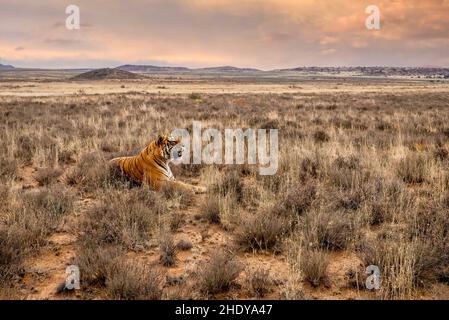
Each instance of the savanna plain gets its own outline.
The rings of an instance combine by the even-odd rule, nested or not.
[[[34,77],[0,80],[0,299],[449,299],[449,82],[424,80],[351,78],[254,79],[155,78],[142,80],[72,81],[57,78],[41,79]],[[203,128],[259,128],[279,130],[279,168],[275,175],[261,176],[256,165],[171,165],[177,180],[207,187],[207,194],[192,194],[167,187],[156,193],[143,186],[135,186],[109,171],[108,160],[121,155],[134,155],[160,134],[179,128],[191,129],[193,120],[202,122]],[[65,290],[66,268],[71,265],[79,266],[81,289]],[[365,285],[368,265],[377,265],[381,273],[380,290],[368,290]]]

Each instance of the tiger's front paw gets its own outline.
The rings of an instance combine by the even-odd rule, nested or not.
[[[195,194],[203,194],[207,192],[207,189],[204,187],[199,186],[195,186],[194,189]]]

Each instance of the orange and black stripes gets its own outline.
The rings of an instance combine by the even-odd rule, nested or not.
[[[178,139],[172,142],[167,136],[163,136],[152,142],[136,156],[115,158],[110,161],[110,164],[119,168],[126,175],[137,182],[144,183],[157,190],[160,189],[161,182],[166,181],[173,181],[174,179],[173,175],[168,165],[170,158],[170,152],[172,147],[181,141]]]

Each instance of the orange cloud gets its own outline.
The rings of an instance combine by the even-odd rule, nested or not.
[[[71,66],[91,61],[92,66],[110,63],[158,62],[194,66],[207,66],[219,64],[228,64],[269,69],[305,65],[425,65],[430,60],[435,64],[447,65],[449,58],[449,0],[376,0],[381,12],[381,30],[371,32],[365,28],[365,8],[373,2],[366,0],[206,0],[133,0],[118,2],[95,0],[77,0],[81,13],[81,31],[68,31],[65,27],[65,5],[57,0],[44,0],[37,3],[23,0],[2,0],[2,10],[0,14],[0,56],[7,62],[27,66]]]

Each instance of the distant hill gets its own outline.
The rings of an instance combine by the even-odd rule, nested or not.
[[[215,67],[201,68],[193,69],[185,67],[174,67],[146,65],[134,65],[126,64],[115,68],[120,70],[132,72],[147,73],[227,73],[252,72],[257,72],[261,70],[249,68],[239,68],[231,66],[223,66]]]
[[[195,71],[200,72],[216,72],[220,73],[233,72],[258,72],[262,71],[257,69],[251,68],[241,68],[230,66],[218,66],[220,67],[215,67],[201,68],[195,69]]]
[[[103,69],[97,69],[83,73],[82,73],[71,78],[73,80],[102,80],[123,79],[137,79],[144,78],[143,76],[130,72],[118,69],[105,68]]]
[[[187,72],[191,71],[191,69],[184,67],[164,67],[149,65],[135,65],[125,64],[127,65],[122,65],[116,68],[116,69],[130,72],[153,73],[160,73],[179,72]]]
[[[296,68],[273,70],[279,72],[291,72],[319,74],[331,74],[350,73],[363,76],[379,76],[383,77],[394,76],[412,77],[431,78],[449,78],[449,68],[429,67],[384,67],[378,66],[380,67],[298,67]]]
[[[0,64],[0,70],[12,70],[17,69],[13,66],[11,65],[6,65]]]

